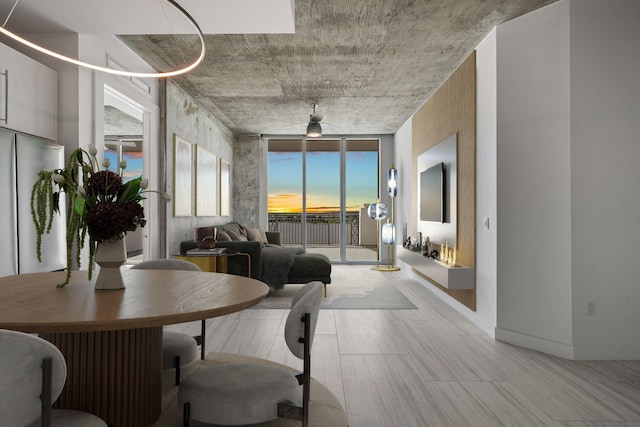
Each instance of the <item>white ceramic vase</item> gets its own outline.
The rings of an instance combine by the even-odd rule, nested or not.
[[[95,289],[121,289],[125,287],[121,272],[121,267],[127,259],[126,247],[124,238],[112,241],[98,243],[94,258],[95,262],[100,266],[95,284]]]

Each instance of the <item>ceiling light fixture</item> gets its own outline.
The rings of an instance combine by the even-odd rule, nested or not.
[[[322,128],[320,122],[323,117],[322,113],[316,112],[317,104],[311,104],[313,112],[310,116],[310,120],[307,126],[307,131],[306,136],[309,138],[317,138],[322,136]]]
[[[316,122],[310,121],[307,127],[307,134],[306,136],[310,138],[314,138],[321,137],[322,135],[322,130],[321,126],[319,122]]]
[[[174,71],[150,73],[144,72],[135,72],[124,70],[120,70],[103,67],[78,60],[47,49],[37,44],[25,39],[10,31],[4,28],[19,0],[16,0],[14,5],[0,30],[0,32],[13,39],[33,49],[55,58],[82,67],[94,70],[117,75],[130,77],[151,78],[159,78],[176,76],[187,73],[192,70],[200,64],[204,58],[206,49],[205,46],[204,36],[199,26],[189,13],[174,0],[164,0],[173,7],[185,17],[196,31],[200,40],[201,48],[200,54],[196,60],[191,64],[183,68]]]

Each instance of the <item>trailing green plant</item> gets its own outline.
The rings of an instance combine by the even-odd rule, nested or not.
[[[138,226],[143,227],[146,223],[141,203],[148,184],[146,179],[139,177],[123,183],[120,175],[106,169],[110,166],[108,159],[103,162],[104,170],[100,170],[97,163],[95,146],[91,144],[88,152],[80,147],[71,153],[64,169],[57,169],[49,171],[40,171],[31,192],[31,213],[36,230],[37,242],[36,248],[38,260],[41,261],[42,236],[51,231],[54,215],[60,214],[60,203],[63,192],[66,197],[66,240],[67,256],[66,279],[57,286],[62,288],[69,282],[74,260],[79,269],[81,265],[80,255],[88,236],[89,245],[88,278],[92,277],[94,257],[98,243],[122,239],[127,231],[134,231]],[[160,193],[165,200],[171,200],[166,193]],[[126,162],[118,164],[123,171],[126,167]]]

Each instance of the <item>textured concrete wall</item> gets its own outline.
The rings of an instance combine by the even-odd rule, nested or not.
[[[236,135],[233,153],[232,176],[232,209],[234,220],[244,224],[256,226],[260,225],[265,226],[268,220],[262,217],[266,215],[266,210],[261,208],[261,182],[266,188],[267,182],[263,179],[263,171],[266,166],[263,161],[264,153],[266,147],[259,135],[251,134]]]
[[[222,224],[230,221],[232,217],[208,216],[195,216],[196,191],[195,184],[195,159],[196,145],[200,145],[217,156],[229,162],[235,172],[233,157],[234,136],[229,129],[220,122],[207,110],[203,108],[188,94],[169,79],[166,84],[164,95],[165,103],[164,120],[164,149],[159,151],[165,155],[160,163],[161,173],[165,178],[165,189],[174,198],[174,136],[177,135],[193,144],[192,157],[192,216],[174,217],[173,201],[166,205],[166,256],[170,257],[178,253],[180,241],[192,239],[194,227]],[[211,190],[216,191],[219,199],[219,187]],[[231,214],[233,215],[234,209],[232,200]],[[232,195],[234,186],[232,182]]]

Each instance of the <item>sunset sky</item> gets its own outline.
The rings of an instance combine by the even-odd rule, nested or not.
[[[269,189],[268,212],[273,213],[300,213],[302,209],[302,152],[269,152]],[[340,195],[340,154],[336,152],[309,152],[306,157],[307,161],[307,212],[316,213],[335,212],[339,211]],[[357,152],[349,151],[346,155],[346,197],[347,211],[357,211],[362,204],[375,202],[378,196],[376,184],[377,179],[378,157],[376,152]]]
[[[127,167],[124,171],[123,176],[123,182],[140,177],[143,172],[143,152],[124,152],[123,156],[127,163]],[[104,154],[105,158],[108,158],[111,164],[109,170],[117,172],[118,166],[117,153],[113,150],[105,150]]]

